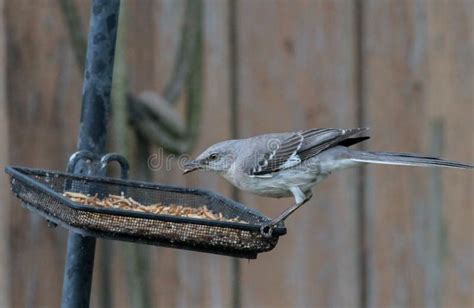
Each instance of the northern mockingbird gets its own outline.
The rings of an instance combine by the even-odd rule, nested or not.
[[[218,173],[238,188],[258,195],[277,198],[286,197],[294,197],[296,203],[290,207],[262,228],[262,234],[270,235],[273,226],[284,220],[312,197],[311,188],[335,171],[367,163],[429,167],[448,167],[472,170],[473,166],[443,159],[407,153],[373,152],[352,149],[349,147],[370,138],[365,136],[361,137],[354,137],[368,130],[368,128],[342,129],[325,128],[286,133],[265,134],[245,139],[231,140],[225,141],[212,145],[196,158],[185,163],[184,168],[185,174],[198,169],[205,169]]]

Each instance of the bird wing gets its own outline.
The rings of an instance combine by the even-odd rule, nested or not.
[[[258,162],[257,165],[250,168],[249,174],[253,176],[263,176],[275,172],[293,167],[331,147],[336,145],[346,140],[351,136],[367,130],[369,128],[341,129],[326,128],[324,129],[313,129],[297,132],[282,141],[276,139],[268,141],[267,146],[268,150]]]

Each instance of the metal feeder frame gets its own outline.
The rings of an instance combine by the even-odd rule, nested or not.
[[[263,237],[260,230],[262,226],[269,223],[271,219],[254,210],[211,191],[127,180],[129,165],[126,159],[117,154],[107,154],[100,158],[88,151],[74,153],[70,161],[68,171],[74,170],[76,165],[83,161],[89,166],[100,165],[100,177],[21,167],[7,167],[6,171],[11,177],[12,190],[26,208],[45,218],[53,225],[60,225],[75,232],[86,236],[97,237],[191,250],[251,259],[256,258],[258,253],[268,251],[274,248],[280,235],[286,234],[283,223],[274,228],[271,237]],[[236,218],[242,222],[225,221],[141,212],[116,208],[106,208],[79,204],[64,196],[65,191],[97,196],[100,200],[111,195],[121,195],[132,198],[145,206],[159,203],[166,206],[174,206],[178,205],[194,208],[206,205],[212,212],[221,214],[228,219]],[[106,170],[109,162],[117,161],[121,166],[121,179],[117,179],[106,177]]]

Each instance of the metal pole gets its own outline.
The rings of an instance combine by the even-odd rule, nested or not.
[[[109,112],[112,77],[119,12],[120,0],[94,0],[92,4],[84,78],[82,108],[78,146],[78,150],[87,150],[95,154],[101,154],[105,153],[107,123]],[[69,231],[66,262],[65,266],[63,290],[61,308],[80,308],[89,306],[95,250],[95,238],[80,235]],[[90,170],[90,172],[98,174],[100,170]]]

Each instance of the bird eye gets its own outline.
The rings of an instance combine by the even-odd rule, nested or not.
[[[217,159],[218,155],[215,153],[214,153],[209,156],[209,160],[213,161]]]

